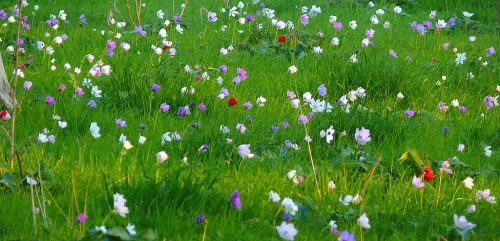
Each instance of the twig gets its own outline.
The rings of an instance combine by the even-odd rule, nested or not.
[[[12,87],[13,94],[12,115],[12,119],[10,133],[10,153],[11,169],[13,172],[14,168],[15,148],[15,125],[17,109],[16,92],[18,78],[19,56],[19,51],[20,47],[21,46],[16,46],[15,61],[14,79],[14,83]],[[22,25],[23,18],[22,17],[22,0],[18,0],[18,10],[19,8],[18,24],[16,44],[17,45],[17,39],[19,39]]]
[[[188,0],[185,0],[182,10],[180,15],[181,19],[183,15],[185,11],[185,10],[187,7]]]

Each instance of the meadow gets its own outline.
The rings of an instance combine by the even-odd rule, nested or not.
[[[0,51],[8,81],[17,101],[9,103],[3,93],[0,130],[0,240],[432,240],[498,240],[500,229],[495,197],[498,193],[500,130],[498,99],[500,88],[497,50],[500,42],[495,0],[380,0],[241,0],[70,0],[20,1],[0,1]]]

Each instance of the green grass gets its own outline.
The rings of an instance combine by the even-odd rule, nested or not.
[[[283,212],[279,203],[268,202],[268,193],[273,190],[283,197],[291,197],[299,206],[299,212],[291,221],[299,231],[294,240],[336,240],[328,228],[329,220],[337,220],[339,231],[348,230],[361,240],[360,228],[356,221],[362,212],[367,213],[372,228],[363,231],[363,240],[436,240],[438,235],[446,236],[454,226],[453,214],[465,215],[469,221],[477,225],[470,234],[470,240],[494,240],[500,236],[496,205],[476,200],[477,190],[491,189],[491,196],[497,196],[500,190],[498,183],[500,133],[498,106],[487,110],[483,103],[484,96],[498,96],[498,56],[484,57],[487,47],[500,47],[500,39],[494,11],[496,1],[379,1],[374,9],[367,8],[367,1],[264,1],[267,7],[275,9],[277,19],[293,21],[304,42],[306,55],[299,57],[290,53],[297,42],[293,37],[283,46],[276,43],[277,35],[289,34],[288,30],[275,31],[268,19],[258,18],[265,28],[258,33],[255,23],[241,25],[220,12],[224,1],[208,0],[189,0],[183,19],[187,27],[182,35],[171,28],[167,39],[173,42],[177,52],[176,58],[155,55],[149,46],[161,44],[156,11],[162,8],[167,19],[180,14],[180,0],[165,1],[149,0],[141,17],[142,24],[153,27],[144,38],[134,33],[122,0],[118,6],[128,25],[120,30],[105,24],[111,6],[108,1],[49,0],[39,4],[41,9],[32,16],[34,1],[25,9],[32,29],[21,33],[26,42],[26,54],[21,55],[21,62],[26,63],[26,78],[19,80],[17,97],[20,101],[16,125],[16,147],[20,150],[24,175],[37,176],[38,164],[46,164],[52,175],[45,175],[43,181],[48,224],[44,224],[41,214],[36,215],[37,232],[33,231],[30,188],[20,174],[18,165],[10,169],[8,136],[0,137],[0,178],[7,172],[13,173],[18,188],[12,189],[0,184],[0,240],[80,240],[95,226],[123,227],[132,222],[140,234],[151,228],[159,240],[203,240],[205,224],[207,240],[281,240],[275,228],[283,221]],[[305,127],[313,140],[311,147],[321,194],[317,193],[303,126],[296,121],[301,110],[291,108],[285,92],[294,91],[300,99],[308,90],[317,98],[316,88],[322,84],[326,85],[329,93],[324,99],[334,105],[332,113],[316,113]],[[93,98],[86,87],[84,97],[75,97],[74,90],[88,74],[91,65],[83,57],[89,53],[113,67],[111,76],[90,78],[103,92],[102,99]],[[433,168],[436,178],[422,189],[412,187],[413,169],[399,162],[400,155],[409,150],[417,150]],[[426,21],[431,10],[438,10],[434,21],[455,16],[463,20],[462,11],[474,12],[473,23],[465,25],[457,21],[457,28],[440,32],[430,31],[423,37],[411,29],[410,23]],[[2,50],[15,43],[17,26],[11,23],[0,28],[0,46],[8,74],[12,73],[15,63],[13,54]],[[357,101],[347,115],[336,103],[341,96],[358,87],[365,87],[367,96]],[[118,45],[112,58],[105,56],[106,41],[113,38],[117,31],[122,32],[122,39],[133,47],[125,54]],[[319,5],[323,11],[306,26],[299,25],[300,7]],[[130,212],[125,219],[113,213],[113,193],[125,195]],[[56,15],[62,8],[67,12],[70,25],[61,24],[56,32],[44,24],[51,13]],[[439,175],[439,162],[456,156],[464,165],[452,165],[455,175]],[[361,204],[342,205],[338,197],[360,193],[364,185],[368,185]],[[363,126],[370,130],[372,141],[361,147],[354,139],[355,129]],[[184,73],[184,65],[197,66],[210,74],[210,80],[195,81],[195,75]],[[235,151],[239,144],[251,144],[255,159],[241,159]],[[234,107],[227,107],[227,98],[221,101],[216,97],[223,86],[240,102]],[[36,137],[46,127],[56,138],[55,144],[37,144]],[[375,29],[375,47],[360,47],[368,28]],[[329,146],[318,134],[330,126],[336,129],[334,141]],[[238,67],[246,69],[249,77],[238,86],[231,83]],[[162,133],[181,132],[182,140],[161,145]],[[305,177],[305,182],[295,186],[286,176],[293,168]],[[237,210],[230,205],[230,195],[236,189],[241,193],[242,209]],[[35,49],[38,39],[55,48],[52,57]],[[191,115],[181,118],[176,115],[177,108],[196,102]],[[371,25],[369,19],[380,6],[386,8],[379,25]],[[464,65],[455,65],[453,47],[468,54]],[[62,67],[67,61],[73,68],[82,65],[82,73],[72,78]],[[135,146],[124,154],[118,138],[123,133]],[[328,21],[330,15],[335,15],[343,24],[343,30],[337,34]],[[89,133],[90,122],[98,122],[102,138],[94,139]],[[216,83],[219,65],[228,65],[222,86]],[[63,46],[56,47],[51,39],[64,33],[69,35]],[[69,123],[67,129],[60,129],[52,118],[55,113]],[[468,109],[463,115],[449,103],[456,98]],[[216,13],[219,19],[216,23],[208,23],[203,8]],[[156,161],[156,153],[164,150],[170,158],[160,166]],[[475,178],[473,190],[466,189],[461,182],[468,176]],[[76,224],[75,217],[84,211],[90,218],[83,224]],[[232,44],[236,49],[224,57],[219,54],[219,50]],[[57,103],[51,107],[44,103],[46,94],[56,97]],[[202,212],[209,223],[196,226],[195,219]],[[379,156],[381,160],[371,180],[367,183],[370,171]],[[194,95],[181,95],[181,87],[196,88]],[[242,135],[235,129],[236,123],[244,123],[248,130]],[[349,57],[358,49],[359,64],[349,63]],[[158,106],[166,101],[172,108],[166,113],[161,113]],[[10,16],[14,1],[0,3]],[[440,112],[437,106],[441,100],[450,106],[446,113]],[[300,145],[296,151],[285,147],[285,139]],[[244,0],[248,13],[254,14],[258,7]],[[33,88],[27,92],[21,88],[25,80],[33,81]],[[116,118],[126,119],[127,128],[116,128]],[[264,107],[257,107],[256,100],[260,95],[268,99]],[[416,110],[415,118],[405,118],[404,111],[409,108]],[[227,136],[218,131],[222,123],[232,130]],[[77,19],[83,12],[89,24],[80,26]],[[311,46],[320,46],[325,50],[320,56],[313,53]],[[360,153],[347,155],[348,150],[361,151],[367,160],[358,161]],[[404,14],[397,15],[392,12],[394,5],[401,5]],[[483,148],[492,145],[493,156],[485,157]],[[298,66],[298,72],[291,76],[286,70],[292,65]],[[469,204],[475,204],[478,210],[470,215],[466,211]],[[195,108],[201,101],[207,105],[207,111],[201,112]],[[330,41],[334,35],[340,39],[340,46],[331,46]],[[148,138],[144,146],[136,143],[140,134]],[[162,86],[158,93],[150,92],[153,82]],[[86,105],[91,98],[97,101],[97,108],[93,109]],[[204,144],[209,144],[209,151],[201,153],[197,149]],[[352,30],[347,24],[356,19],[359,28]],[[254,106],[246,111],[241,105],[250,100]],[[399,58],[389,58],[389,49],[395,50]],[[465,144],[465,152],[456,152],[459,143]],[[56,90],[61,83],[68,87],[63,93]],[[481,56],[489,63],[485,68],[477,58]],[[261,47],[271,41],[277,46],[266,49]],[[288,129],[280,128],[285,119],[291,124]],[[56,71],[51,71],[50,59],[55,59]],[[442,76],[448,77],[440,86],[435,84]],[[330,179],[336,183],[336,189],[328,189]],[[280,126],[279,133],[271,132],[272,125]],[[388,30],[381,26],[386,20],[392,25]],[[450,42],[450,50],[444,51],[442,45]],[[400,91],[406,96],[401,100],[395,97]],[[325,38],[316,37],[317,31],[323,31]],[[10,123],[0,122],[1,127],[10,128]],[[226,138],[233,138],[233,145],[226,144]],[[472,35],[478,38],[472,43],[467,39]],[[145,131],[138,128],[140,123],[147,125]],[[222,25],[229,26],[225,32],[219,31]],[[469,71],[475,75],[474,80],[467,77]],[[189,166],[180,160],[187,156]],[[33,62],[27,62],[28,55],[33,55]],[[302,106],[305,115],[311,108]],[[445,127],[449,128],[448,135],[442,134]],[[339,135],[345,129],[347,136]]]

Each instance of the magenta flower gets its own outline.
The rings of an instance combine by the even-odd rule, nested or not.
[[[206,105],[204,103],[200,103],[198,106],[198,109],[201,111],[206,111]]]
[[[84,94],[84,92],[82,88],[79,87],[75,89],[75,94],[78,96],[83,96]]]
[[[81,224],[85,222],[88,218],[87,214],[83,213],[82,213],[80,214],[76,217],[76,219],[78,224]]]
[[[247,71],[245,69],[241,68],[237,68],[237,72],[238,76],[241,80],[246,80],[247,78]]]
[[[236,189],[231,195],[231,203],[235,208],[239,210],[240,208],[241,210],[241,204],[240,195],[238,191]]]
[[[54,105],[56,101],[55,101],[54,97],[53,97],[49,95],[47,97],[46,95],[45,102],[47,105]]]

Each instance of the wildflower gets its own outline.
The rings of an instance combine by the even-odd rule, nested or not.
[[[472,13],[465,11],[463,12],[462,12],[464,17],[469,18],[470,18],[475,14],[473,13]]]
[[[484,199],[488,202],[494,204],[496,203],[496,197],[492,196],[490,196],[490,189],[487,189],[483,190],[478,190],[476,194],[476,200],[478,201],[482,199]]]
[[[298,232],[293,223],[286,223],[284,220],[281,225],[276,227],[278,233],[282,239],[292,241],[290,240],[294,240],[294,238],[297,234]]]
[[[272,191],[270,191],[269,196],[269,200],[273,202],[279,202],[281,200],[280,196],[276,193]]]
[[[356,194],[352,200],[352,203],[357,204],[361,203],[363,199],[362,198],[359,194]]]
[[[170,106],[168,104],[164,103],[163,102],[160,106],[160,110],[163,112],[167,112],[170,108]]]
[[[237,151],[238,155],[243,158],[247,158],[249,159],[254,157],[254,155],[255,154],[251,153],[250,146],[249,144],[243,144],[239,146],[238,145]]]
[[[285,197],[282,201],[281,206],[284,208],[285,212],[290,213],[288,214],[295,215],[297,211],[298,213],[298,207],[293,200],[287,197]]]
[[[466,54],[467,53],[457,53],[455,61],[457,65],[459,64],[463,64],[466,59],[467,59]]]
[[[102,137],[101,136],[99,132],[100,132],[100,127],[98,126],[96,122],[92,122],[90,126],[90,131],[92,136],[97,139],[98,138]]]
[[[471,189],[472,189],[472,188],[474,185],[473,181],[474,181],[471,177],[467,177],[467,178],[462,181],[462,182],[466,188]]]
[[[115,122],[117,127],[122,127],[120,128],[126,127],[126,121],[119,118],[120,119],[116,119]]]
[[[343,199],[341,195],[339,198],[339,201],[345,206],[349,206],[352,201],[353,201],[353,197],[350,195],[346,195]]]
[[[422,182],[421,178],[414,175],[413,177],[412,184],[415,188],[423,188],[425,184],[423,183],[425,182]]]
[[[450,164],[448,160],[444,161],[443,160],[442,167],[440,169],[441,172],[445,172],[449,174],[453,174],[453,172],[450,168]]]
[[[240,210],[241,208],[241,204],[240,195],[238,191],[236,189],[231,195],[231,203],[236,209]]]
[[[474,228],[476,225],[470,222],[469,223],[465,217],[466,216],[460,216],[460,217],[455,214],[454,215],[454,223],[456,227],[457,228],[463,231],[466,231]]]
[[[370,132],[370,130],[366,129],[363,127],[360,129],[356,128],[355,138],[358,143],[362,145],[364,145],[371,141]]]
[[[336,184],[332,181],[331,180],[328,184],[328,188],[331,189],[335,189],[336,188]]]
[[[261,95],[258,99],[257,97],[257,103],[260,107],[264,106],[266,101],[268,100],[263,97]]]
[[[286,41],[286,37],[284,35],[280,35],[278,39],[278,42],[281,43],[285,43]]]
[[[484,153],[487,157],[491,157],[493,152],[492,153],[491,146],[485,146],[484,149]]]
[[[333,140],[335,131],[333,128],[333,126],[330,126],[326,131],[322,130],[320,131],[320,135],[322,138],[326,138],[326,141],[329,145],[332,140]]]
[[[135,229],[135,225],[133,225],[129,223],[130,224],[127,224],[126,228],[125,228],[128,233],[132,236],[136,235],[137,234]]]
[[[35,186],[39,184],[38,183],[35,179],[28,176],[26,178],[26,183],[31,186]]]
[[[298,118],[299,123],[302,124],[306,124],[308,121],[307,117],[305,115],[301,114],[300,114]]]
[[[476,207],[473,203],[472,205],[469,205],[467,209],[467,212],[470,213],[474,213],[476,211]]]
[[[393,10],[395,12],[393,13],[400,14],[402,12],[402,8],[399,6],[395,6]]]
[[[293,65],[288,68],[288,72],[291,74],[293,74],[297,72],[297,67],[294,65]]]
[[[45,102],[47,105],[54,105],[56,101],[55,101],[54,97],[53,97],[49,95],[47,97],[46,95]]]
[[[409,118],[412,118],[415,114],[415,113],[412,109],[408,109],[405,111],[405,115]]]
[[[366,213],[364,213],[358,218],[357,222],[359,226],[360,225],[362,227],[366,229],[369,229],[370,228],[369,221],[368,217],[367,217]]]
[[[119,194],[120,193],[116,193],[113,195],[114,203],[114,210],[119,216],[124,217],[129,213],[129,210],[127,206],[126,208],[126,200],[123,195]]]
[[[166,152],[165,151],[161,151],[157,153],[156,156],[156,157],[158,164],[161,164],[168,159],[168,156]]]
[[[300,19],[301,24],[303,25],[307,25],[309,22],[309,16],[305,14],[303,14]]]
[[[340,237],[339,235],[338,241],[355,241],[354,236],[354,234],[350,233],[347,231],[343,231],[342,233],[341,231]]]
[[[434,178],[434,174],[431,168],[429,167],[431,166],[426,166],[424,169],[423,174],[424,180],[427,181],[432,181]]]
[[[81,224],[85,222],[88,218],[87,214],[83,213],[82,213],[80,214],[76,217],[76,219],[78,224]]]
[[[496,54],[495,48],[493,47],[491,47],[487,49],[485,55],[487,57],[491,57],[491,56]]]
[[[391,49],[389,53],[389,56],[393,58],[397,58],[397,55],[394,50]]]
[[[0,111],[0,119],[1,119],[5,121],[7,121],[11,119],[11,115],[5,110],[1,110],[3,111]]]
[[[234,106],[237,104],[237,100],[233,97],[230,97],[228,101],[228,105],[230,106]]]
[[[206,218],[204,214],[202,214],[198,215],[195,219],[195,223],[197,224],[201,224],[205,222]]]

